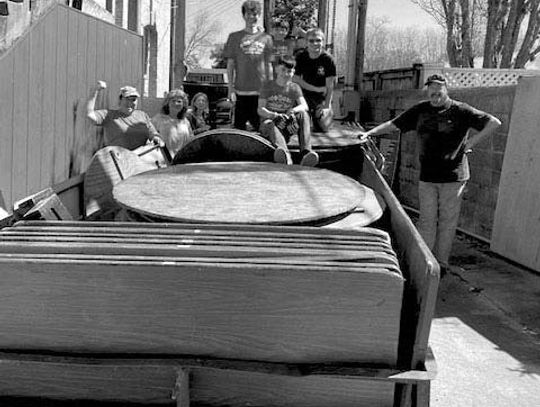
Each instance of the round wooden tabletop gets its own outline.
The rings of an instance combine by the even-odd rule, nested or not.
[[[113,197],[122,207],[156,221],[166,221],[200,223],[272,224],[283,225],[318,225],[328,223],[354,212],[362,212],[373,206],[368,188],[348,177],[331,171],[318,168],[258,162],[214,162],[178,165],[136,175],[117,184],[113,191]],[[376,212],[382,211],[379,206]]]

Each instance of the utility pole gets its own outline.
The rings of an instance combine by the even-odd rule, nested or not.
[[[170,56],[169,79],[169,88],[172,89],[181,87],[186,73],[185,68],[184,56],[185,50],[185,35],[186,7],[185,0],[171,0],[170,33]]]
[[[349,14],[347,44],[347,56],[348,54],[345,88],[343,92],[343,101],[348,120],[358,121],[360,116],[360,101],[363,90],[363,73],[365,46],[365,31],[368,0],[349,0]]]
[[[354,88],[360,92],[362,92],[363,88],[364,56],[365,52],[365,45],[366,19],[368,3],[368,0],[359,0],[358,5],[357,33],[356,44],[356,59],[355,57],[356,72],[354,84]]]
[[[265,30],[267,33],[271,33],[272,25],[272,17],[274,13],[275,5],[275,0],[264,0],[263,6],[264,20],[264,26]]]
[[[326,37],[328,38],[327,28],[328,12],[328,0],[319,0],[318,7],[318,27],[324,32]]]
[[[356,44],[357,26],[358,4],[358,0],[349,0],[348,28],[347,33],[347,63],[345,79],[345,86],[346,90],[350,90],[354,89],[355,78],[356,74]]]

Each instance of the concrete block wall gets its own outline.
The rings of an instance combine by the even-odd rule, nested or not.
[[[516,86],[506,86],[502,87],[450,89],[450,96],[494,115],[502,121],[502,126],[493,136],[481,142],[470,155],[471,177],[466,189],[459,223],[459,227],[473,234],[489,240],[491,236],[503,161]],[[361,122],[372,122],[379,123],[393,118],[410,106],[426,97],[422,90],[397,90],[393,91],[367,91],[361,102]],[[394,181],[397,194],[402,203],[418,210],[418,199],[417,190],[419,171],[416,137],[415,131],[402,134],[398,178]]]

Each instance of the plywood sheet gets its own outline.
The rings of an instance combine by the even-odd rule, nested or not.
[[[0,348],[14,350],[44,350],[62,352],[173,354],[280,362],[354,362],[396,364],[403,283],[401,275],[376,269],[324,268],[316,265],[290,266],[268,264],[254,265],[247,263],[220,264],[211,260],[206,262],[130,261],[103,261],[23,259],[13,256],[0,259],[0,291],[1,323]]]
[[[0,390],[2,394],[60,399],[89,399],[105,401],[120,401],[139,403],[162,403],[170,405],[178,368],[173,361],[126,361],[122,363],[73,358],[23,359],[18,354],[8,358],[0,357]],[[190,384],[190,396],[192,404],[210,406],[249,406],[348,407],[389,407],[394,405],[394,384],[386,381],[344,378],[337,375],[332,377],[308,376],[295,377],[286,375],[216,369],[192,369]]]
[[[243,162],[223,162],[179,165],[135,175],[117,184],[113,190],[113,199],[125,208],[154,219],[162,220],[205,223],[278,224],[321,224],[342,217],[360,208],[366,213],[372,206],[365,203],[371,199],[377,210],[371,216],[381,215],[382,211],[375,198],[366,192],[368,188],[348,177],[331,171],[311,167],[289,166],[271,163]]]
[[[540,77],[522,77],[519,82],[517,89],[512,112],[509,135],[505,152],[491,242],[491,250],[503,256],[540,272],[540,192],[540,140],[538,132],[540,128],[540,116],[538,112],[540,104]]]

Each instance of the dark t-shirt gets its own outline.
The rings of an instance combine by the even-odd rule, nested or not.
[[[468,162],[464,147],[470,127],[479,130],[483,129],[491,117],[486,113],[472,107],[465,103],[451,100],[450,106],[433,107],[428,100],[420,102],[404,112],[391,122],[403,132],[416,130],[419,143],[420,177],[421,181],[438,183],[464,181],[469,179],[470,175]]]
[[[314,59],[310,58],[308,50],[304,50],[296,55],[296,63],[295,74],[301,77],[306,82],[311,85],[319,87],[326,86],[326,77],[336,77],[336,65],[331,55],[324,51],[323,51],[321,55]],[[304,89],[302,90],[306,99],[311,98],[324,98],[323,93],[311,92]]]
[[[296,57],[296,64],[295,74],[302,77],[303,80],[312,85],[320,87],[326,85],[326,77],[336,77],[336,66],[332,57],[328,53],[323,51],[321,55],[314,59],[310,58],[308,50],[306,50],[299,53]]]

